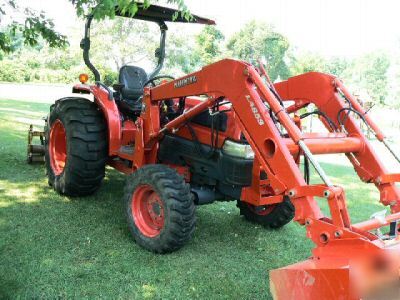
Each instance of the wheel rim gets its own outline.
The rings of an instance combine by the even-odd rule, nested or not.
[[[148,237],[153,237],[158,236],[161,232],[163,228],[164,224],[164,206],[162,201],[159,195],[148,185],[143,185],[138,187],[135,191],[132,196],[131,203],[131,210],[132,214],[135,224],[142,234]]]
[[[250,211],[251,211],[256,214],[261,216],[265,216],[269,214],[273,211],[276,206],[276,204],[267,205],[261,206],[256,206],[249,204],[247,204]]]
[[[61,121],[57,119],[53,124],[50,131],[49,146],[49,152],[50,164],[53,171],[55,175],[60,175],[63,171],[66,163],[67,157],[67,151],[66,134],[64,126]]]

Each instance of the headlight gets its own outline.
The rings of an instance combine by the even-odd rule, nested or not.
[[[226,140],[222,148],[223,152],[228,155],[241,158],[248,159],[254,159],[254,153],[250,145],[248,144],[244,144],[236,142],[230,140]]]

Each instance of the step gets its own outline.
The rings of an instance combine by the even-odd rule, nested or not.
[[[121,146],[118,152],[118,156],[121,156],[119,157],[127,159],[131,160],[133,156],[134,152],[134,145],[124,145],[122,146]]]

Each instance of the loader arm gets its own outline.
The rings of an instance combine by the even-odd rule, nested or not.
[[[397,276],[400,268],[400,247],[397,235],[397,222],[400,218],[399,207],[400,192],[394,183],[400,179],[399,174],[389,174],[350,114],[340,125],[337,116],[350,103],[360,116],[365,114],[342,84],[334,76],[318,73],[311,73],[296,77],[276,85],[276,90],[266,84],[257,70],[252,66],[243,62],[226,59],[205,67],[199,71],[152,89],[146,88],[143,99],[145,108],[137,122],[134,167],[138,168],[145,164],[156,162],[158,142],[166,132],[176,132],[196,115],[212,107],[220,101],[229,101],[245,137],[255,153],[252,184],[242,190],[241,200],[254,205],[265,205],[279,202],[289,198],[296,208],[295,220],[306,225],[307,235],[316,245],[311,258],[303,262],[280,269],[271,271],[271,291],[275,299],[359,299],[388,279]],[[373,220],[355,224],[351,224],[343,188],[333,185],[313,156],[318,151],[325,153],[345,152],[361,179],[366,182],[373,182],[381,192],[381,203],[391,206],[392,214],[379,221]],[[294,112],[312,102],[333,121],[338,129],[333,129],[324,123],[331,133],[319,136],[303,134],[282,104],[282,100],[293,100],[296,104],[287,110]],[[165,125],[160,126],[159,101],[199,95],[206,95],[204,101],[186,111]],[[293,147],[311,162],[324,183],[316,185],[307,185],[293,155]],[[384,240],[372,231],[388,224],[395,225],[394,236]],[[329,204],[330,216],[323,215],[313,197],[324,197]],[[368,117],[364,119],[375,131],[378,139],[384,140],[384,136]],[[270,115],[274,115],[286,132],[286,137],[278,128]],[[377,270],[380,261],[384,261],[385,271]]]
[[[262,91],[256,92],[253,77],[261,79],[253,67],[243,62],[227,59],[203,68],[201,71],[191,74],[182,79],[162,85],[151,90],[151,100],[149,104],[171,98],[206,94],[208,97],[206,101],[167,124],[164,129],[158,128],[154,130],[154,137],[161,135],[166,130],[176,131],[192,116],[207,109],[223,98],[230,101],[247,140],[254,150],[256,158],[255,163],[255,168],[259,166],[267,175],[267,181],[262,184],[269,185],[273,190],[275,195],[285,196],[289,189],[298,186],[306,186],[304,179],[289,150],[272,120],[262,98],[271,100],[271,110],[287,125],[286,127],[292,138],[297,143],[300,139],[301,133],[297,127],[291,120],[289,116],[281,110],[280,104],[264,86]],[[293,202],[296,208],[296,219],[303,223],[307,217],[322,218],[322,213],[312,197],[305,196],[298,198]],[[258,205],[268,204],[260,196],[252,197],[252,189],[245,193],[248,197],[248,202]],[[257,181],[259,174],[253,180]]]
[[[285,100],[294,100],[301,103],[313,103],[335,123],[338,128],[343,125],[338,123],[338,113],[342,109],[342,116],[346,114],[345,110],[349,107],[349,103],[353,107],[366,119],[367,123],[374,132],[378,140],[384,141],[384,135],[377,126],[349,92],[340,80],[331,75],[314,72],[309,73],[293,77],[288,80],[275,85],[280,96]],[[345,130],[348,136],[355,137],[359,140],[362,147],[359,151],[345,153],[362,181],[369,183],[374,183],[380,192],[380,201],[385,205],[390,205],[392,212],[399,212],[400,208],[399,204],[400,192],[395,183],[398,179],[398,174],[389,174],[368,140],[353,117],[349,116],[344,123]],[[381,180],[384,178],[388,178],[388,180]],[[330,130],[329,126],[325,127]]]

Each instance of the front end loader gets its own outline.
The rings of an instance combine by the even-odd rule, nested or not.
[[[315,246],[309,259],[293,265],[270,271],[270,289],[274,299],[365,299],[398,279],[400,268],[400,246],[398,221],[400,217],[400,191],[396,184],[400,179],[400,174],[389,173],[358,125],[355,116],[361,119],[396,157],[384,135],[340,80],[332,75],[313,72],[293,77],[273,85],[262,65],[257,67],[242,61],[226,59],[204,67],[200,71],[175,79],[167,75],[159,75],[165,55],[166,21],[189,22],[212,25],[213,21],[195,16],[189,21],[178,16],[175,10],[152,5],[147,9],[139,9],[134,18],[158,23],[161,31],[160,47],[157,52],[158,65],[150,75],[138,66],[122,66],[118,82],[112,89],[101,82],[99,73],[89,59],[91,15],[87,21],[82,45],[85,63],[94,74],[95,84],[86,84],[86,75],[72,90],[78,96],[59,99],[52,106],[47,120],[45,144],[46,166],[50,185],[59,193],[69,196],[82,196],[92,194],[100,187],[106,164],[128,175],[124,195],[125,210],[128,226],[135,241],[144,248],[157,253],[165,253],[177,250],[191,239],[195,226],[195,206],[218,201],[236,201],[241,214],[247,219],[270,228],[279,228],[293,220],[306,227],[307,236]],[[348,212],[346,195],[342,187],[333,184],[314,155],[344,153],[363,182],[375,185],[380,193],[380,203],[390,207],[391,212],[360,223],[352,223]],[[321,133],[309,133],[302,130],[300,111],[312,103],[316,108],[315,112],[327,130]],[[315,169],[322,180],[322,184],[310,184],[308,176],[304,177],[300,165],[301,158]],[[328,203],[330,214],[325,216],[316,202],[316,196]],[[79,93],[91,95],[94,101],[79,97]],[[127,16],[116,7],[116,16]]]

